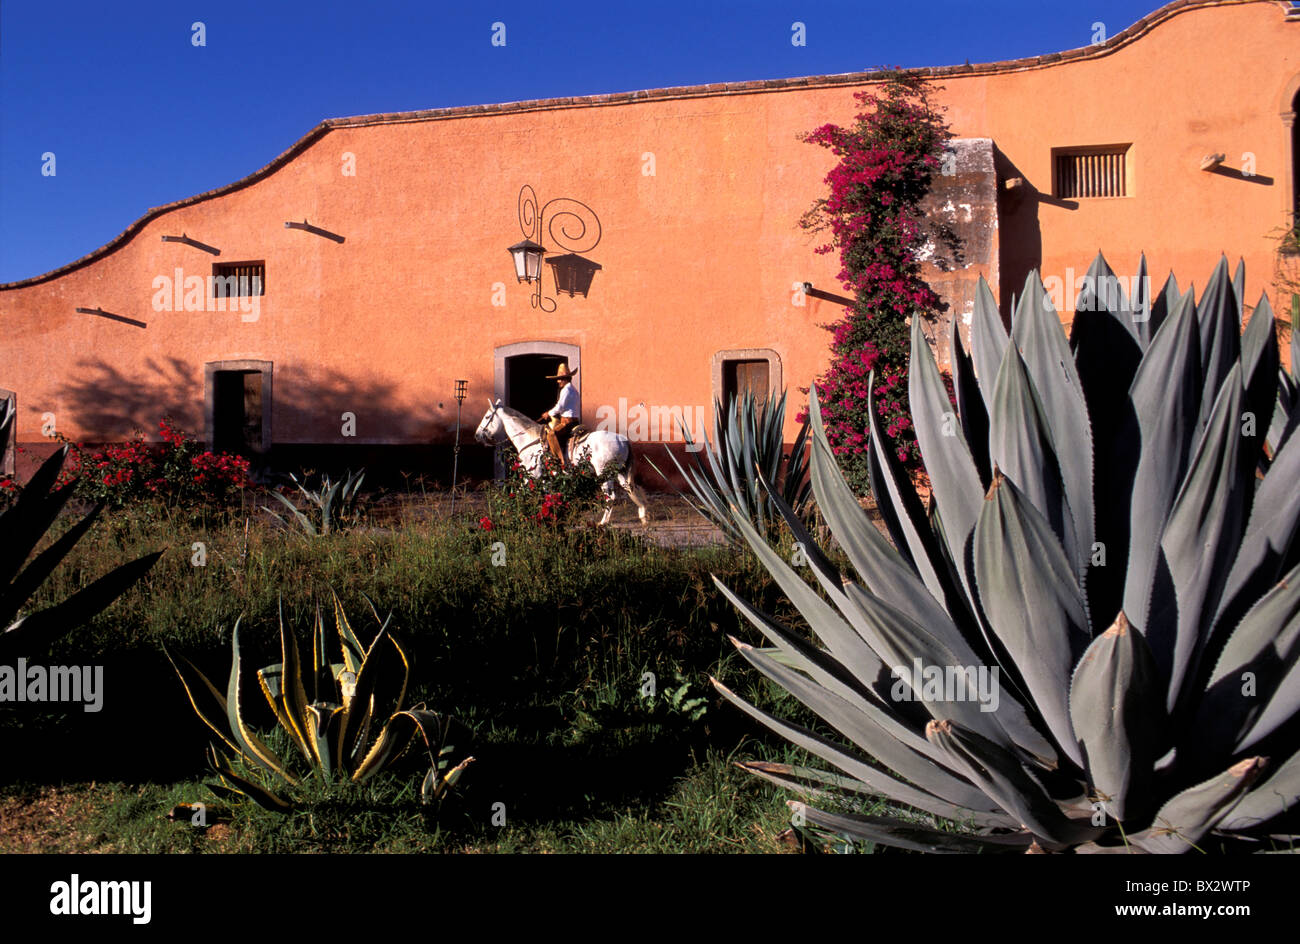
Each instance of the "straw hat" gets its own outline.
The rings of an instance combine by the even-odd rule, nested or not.
[[[557,375],[548,375],[545,379],[562,379],[571,380],[573,376],[577,374],[577,369],[570,371],[565,363],[561,363],[557,371]]]

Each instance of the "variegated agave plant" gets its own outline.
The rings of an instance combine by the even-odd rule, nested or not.
[[[927,511],[872,425],[873,491],[892,543],[867,518],[836,467],[814,399],[811,473],[817,503],[857,575],[841,573],[790,513],[784,516],[804,548],[821,594],[737,516],[737,525],[816,635],[816,643],[720,588],[773,644],[764,650],[737,643],[744,657],[840,733],[842,743],[760,711],[715,682],[727,698],[842,773],[761,763],[744,766],[817,802],[830,789],[880,798],[975,828],[963,834],[937,823],[806,808],[809,826],[865,840],[927,851],[1289,851],[1300,830],[1300,565],[1300,416],[1294,380],[1300,366],[1293,346],[1290,378],[1280,368],[1274,318],[1265,297],[1240,331],[1242,269],[1231,279],[1224,259],[1197,300],[1172,279],[1155,298],[1083,290],[1068,343],[1048,295],[1034,272],[1017,304],[1009,337],[987,285],[979,285],[969,357],[952,331],[954,404],[918,327],[914,323],[910,394],[917,435],[933,489]],[[1100,255],[1089,271],[1091,286],[1116,283]],[[996,698],[974,697],[980,677],[997,681]]]
[[[403,710],[411,665],[406,651],[384,623],[368,648],[361,646],[336,595],[334,599],[335,633],[328,633],[319,610],[316,615],[310,667],[303,664],[296,639],[280,619],[282,661],[256,670],[257,683],[280,724],[308,766],[322,780],[346,779],[359,783],[369,779],[421,742],[431,763],[420,791],[425,802],[438,802],[474,758],[470,757],[448,771],[451,746],[445,743],[448,720],[421,705]],[[237,773],[213,749],[209,762],[221,781],[211,787],[217,794],[246,796],[262,807],[281,813],[293,812],[294,804],[283,795],[283,787],[298,787],[300,780],[286,760],[276,756],[246,721],[247,674],[242,671],[237,622],[232,635],[233,665],[224,696],[188,659],[171,660],[197,713],[230,752],[277,783],[274,790]]]

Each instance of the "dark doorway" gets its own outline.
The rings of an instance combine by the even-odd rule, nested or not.
[[[1293,117],[1291,131],[1291,139],[1293,212],[1291,223],[1293,235],[1300,230],[1300,93],[1297,93],[1291,104]]]
[[[734,399],[738,399],[748,392],[760,403],[765,402],[769,394],[769,362],[765,359],[753,360],[726,360],[723,364],[723,388],[722,392],[724,405]]]
[[[505,404],[535,420],[554,406],[558,396],[557,382],[546,377],[555,375],[560,365],[566,363],[565,358],[556,355],[538,354],[521,354],[506,358]]]
[[[213,376],[213,447],[215,451],[253,457],[261,454],[263,442],[263,376],[261,371],[216,371]]]

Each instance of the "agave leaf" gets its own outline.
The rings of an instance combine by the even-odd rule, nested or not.
[[[271,495],[282,502],[290,511],[299,524],[307,534],[313,537],[319,535],[315,524],[304,514],[284,495],[272,490]],[[286,520],[263,505],[264,510],[271,514],[287,526]]]
[[[823,687],[847,699],[862,697],[883,706],[888,702],[889,674],[878,658],[872,666],[857,664],[847,666],[834,659],[829,653],[802,639],[788,627],[767,614],[761,612],[739,597],[713,575],[713,582],[721,591],[774,646],[772,657],[807,674]]]
[[[325,704],[312,704],[305,707],[306,734],[312,753],[326,781],[332,779],[335,766],[335,760],[333,747],[337,742],[337,734],[345,710],[340,706]]]
[[[993,482],[976,528],[973,547],[976,581],[983,608],[994,630],[1018,670],[1056,742],[1075,763],[1082,765],[1082,757],[1071,725],[1068,696],[1069,679],[1090,638],[1084,601],[1067,558],[1045,519],[1016,486],[995,468]]]
[[[1273,455],[1277,454],[1293,432],[1300,418],[1300,398],[1297,394],[1297,386],[1285,369],[1279,367],[1277,379],[1277,397],[1266,441]],[[1297,346],[1293,342],[1292,350]]]
[[[1218,395],[1229,374],[1238,363],[1241,349],[1240,314],[1229,275],[1226,257],[1221,256],[1201,298],[1198,308],[1204,385],[1198,428],[1203,429],[1208,423]]]
[[[1123,606],[1127,619],[1141,631],[1147,632],[1149,608],[1164,527],[1186,469],[1195,440],[1201,371],[1199,341],[1194,304],[1190,296],[1183,298],[1173,316],[1159,329],[1133,382],[1129,395],[1138,432],[1133,438],[1141,446],[1133,451],[1139,455],[1128,485],[1131,490],[1130,542]]]
[[[1013,344],[1008,350],[995,385],[990,430],[990,452],[995,468],[994,482],[998,471],[1017,484],[1027,500],[1044,516],[1067,556],[1072,582],[1082,584],[1087,555],[1080,552],[1080,544],[1062,478],[1062,470],[1045,410],[1018,350]],[[1022,300],[1022,306],[1033,303]]]
[[[1085,277],[1085,288],[1091,287],[1078,302],[1071,323],[1070,343],[1091,426],[1094,468],[1093,508],[1096,546],[1082,548],[1090,562],[1099,551],[1104,557],[1106,566],[1091,566],[1084,586],[1090,613],[1098,625],[1105,625],[1124,604],[1124,578],[1129,546],[1129,497],[1134,483],[1134,467],[1143,451],[1127,394],[1142,361],[1147,337],[1154,338],[1164,314],[1158,301],[1148,322],[1135,322],[1132,311],[1111,311],[1107,290],[1097,299],[1097,280],[1114,277],[1100,252]]]
[[[981,489],[978,471],[927,343],[921,331],[919,318],[913,318],[909,393],[917,439],[930,476],[934,497],[943,516],[945,533],[950,553],[954,560],[960,560],[967,536],[972,532],[979,514]]]
[[[972,359],[964,350],[958,325],[958,319],[952,318],[950,322],[949,344],[953,384],[963,431],[983,483],[987,484],[991,479],[991,463],[988,453],[988,441],[989,423],[988,408],[978,383]],[[981,281],[982,289],[977,289],[977,295],[988,291],[987,284]],[[874,421],[878,417],[873,408],[868,414]],[[869,385],[869,391],[874,391],[874,370],[873,378]]]
[[[902,701],[920,701],[932,718],[957,720],[1008,750],[1014,742],[1049,765],[1055,763],[1055,751],[1039,736],[1036,741],[1024,737],[1024,732],[1033,733],[1020,704],[1005,690],[994,692],[999,699],[994,712],[973,698],[956,696],[955,685],[959,678],[969,694],[971,672],[977,673],[986,666],[950,625],[941,633],[937,632],[941,627],[920,625],[905,614],[850,583],[845,588],[843,607],[856,626],[870,625],[879,641],[877,650],[911,696],[901,692],[894,699]],[[946,681],[949,671],[953,672],[954,700],[948,700],[946,691],[937,699],[928,697],[924,673],[932,674],[937,670]],[[917,680],[916,666],[919,661],[922,678]],[[915,692],[914,682],[920,682],[923,690]]]
[[[397,728],[396,744],[404,741],[408,747],[418,743],[423,744],[431,769],[436,770],[439,756],[443,751],[448,729],[448,721],[441,715],[430,710],[418,707],[394,713],[386,728]],[[455,769],[456,777],[473,758],[469,758]],[[403,736],[402,728],[410,728],[409,734]],[[393,754],[393,760],[400,758],[401,753]],[[436,788],[436,793],[440,794],[442,790]]]
[[[1300,440],[1288,440],[1275,456],[1267,474],[1256,490],[1249,522],[1226,582],[1211,642],[1236,626],[1247,609],[1262,597],[1279,577],[1288,560],[1288,554],[1300,540],[1300,489],[1295,488],[1300,479]]]
[[[331,589],[331,594],[334,604],[336,626],[340,641],[342,658],[348,670],[354,673],[358,673],[364,660],[366,650],[357,637],[351,627],[341,602],[336,592]]]
[[[993,853],[1021,853],[1027,850],[1033,837],[1024,832],[1009,836],[976,836],[940,831],[900,820],[882,817],[828,812],[805,806],[802,813],[809,824],[860,840],[920,852],[956,854]]]
[[[926,737],[946,752],[957,769],[992,798],[1018,822],[1040,839],[1053,846],[1066,846],[1096,838],[1103,830],[1069,818],[1025,771],[1012,754],[977,733],[951,721],[936,721],[927,726]]]
[[[137,583],[152,567],[162,555],[163,551],[158,551],[118,567],[84,587],[62,602],[24,617],[11,625],[0,637],[0,647],[26,647],[32,645],[34,640],[64,632],[91,619]]]
[[[238,641],[239,623],[238,619],[232,633],[233,662],[226,697],[227,717],[231,733],[240,753],[259,766],[280,777],[290,784],[296,786],[298,782],[287,771],[282,763],[245,723],[243,717],[241,660]]]
[[[1253,748],[1283,725],[1295,719],[1300,711],[1300,662],[1295,661],[1293,649],[1291,664],[1277,685],[1253,724],[1240,741],[1240,750],[1248,750]]]
[[[1232,283],[1237,309],[1239,323],[1245,325],[1245,264],[1243,258],[1239,258],[1234,274]]]
[[[909,731],[869,702],[862,702],[860,708],[734,639],[733,643],[748,662],[791,694],[830,725],[866,755],[953,805],[991,812],[995,811],[995,805],[968,782],[949,773],[941,767],[942,755],[915,732]]]
[[[1154,298],[1152,304],[1150,332],[1152,339],[1162,326],[1166,318],[1172,313],[1176,311],[1183,297],[1179,289],[1176,277],[1171,270],[1161,290]]]
[[[974,643],[976,620],[957,575],[943,552],[944,536],[930,526],[919,498],[893,452],[885,446],[873,396],[869,393],[870,448],[882,487],[875,489],[877,504],[899,551],[911,569],[889,563],[900,573],[884,575],[884,582],[867,580],[867,573],[858,566],[858,571],[872,591],[928,622],[931,618],[952,619],[970,642]],[[833,503],[838,506],[852,500],[852,493],[827,452],[822,457],[821,479],[827,498],[818,497],[818,506],[824,510]],[[868,541],[874,544],[877,533],[873,525],[863,520]],[[842,547],[849,538],[841,537],[846,528],[832,526]],[[887,557],[893,556],[886,544],[880,551]],[[948,614],[935,611],[942,600]],[[912,608],[905,604],[908,597],[917,602]],[[874,370],[870,376],[869,388],[874,389]],[[916,587],[917,574],[925,588]]]
[[[1120,415],[1117,409],[1122,402],[1122,395],[1132,381],[1142,357],[1142,347],[1131,313],[1112,303],[1110,288],[1119,283],[1100,251],[1086,274],[1071,323],[1070,345],[1087,400],[1088,412],[1095,425]],[[1099,447],[1108,441],[1105,428],[1098,424],[1094,429],[1094,441]],[[1099,296],[1098,285],[1107,288]]]
[[[402,706],[409,674],[409,662],[404,651],[384,628],[375,638],[365,656],[357,675],[355,693],[340,729],[340,758],[342,762],[362,756],[370,724],[378,719],[387,719]]]
[[[263,694],[271,706],[277,721],[289,735],[291,742],[309,764],[318,765],[319,761],[306,741],[299,739],[294,731],[293,723],[287,713],[283,689],[283,663],[276,663],[257,669],[257,678]]]
[[[1145,253],[1141,253],[1137,274],[1134,280],[1134,293],[1130,301],[1130,307],[1134,328],[1134,332],[1141,348],[1144,352],[1149,348],[1150,342],[1159,327],[1159,323],[1153,323],[1153,302],[1150,292],[1150,280]]]
[[[1173,712],[1189,670],[1194,669],[1200,648],[1217,607],[1236,549],[1240,544],[1253,487],[1241,462],[1240,418],[1244,393],[1241,385],[1239,364],[1232,366],[1170,514],[1161,539],[1161,547],[1171,583],[1158,587],[1153,598],[1150,624],[1145,633],[1162,671],[1170,675],[1168,706]]]
[[[813,482],[818,504],[840,546],[848,557],[858,575],[871,592],[922,621],[938,620],[947,623],[952,622],[929,590],[868,518],[859,505],[829,454],[818,442],[814,447],[812,458]]]
[[[1286,812],[1295,810],[1300,802],[1300,752],[1296,752],[1269,776],[1247,793],[1218,824],[1217,830],[1229,832],[1251,830]]]
[[[0,515],[0,533],[6,534],[6,540],[0,547],[0,586],[7,586],[14,578],[22,565],[46,533],[72,494],[72,484],[54,488],[68,453],[68,446],[63,445],[41,464],[13,504]]]
[[[842,580],[839,570],[827,557],[805,526],[798,513],[783,496],[773,490],[769,481],[764,478],[760,480],[766,496],[776,509],[790,530],[795,542],[801,547],[812,568],[818,572],[820,578],[838,585]]]
[[[834,608],[824,600],[774,551],[762,540],[752,526],[738,511],[733,520],[760,560],[772,575],[786,596],[793,602],[816,635],[837,659],[844,664],[859,666],[865,677],[873,677],[881,660],[867,639],[856,632]]]
[[[218,775],[233,785],[235,792],[246,796],[259,806],[272,812],[286,815],[293,812],[293,806],[287,801],[256,783],[235,773],[228,767],[213,763],[213,769]]]
[[[1122,281],[1116,275],[1099,251],[1085,276],[1076,300],[1076,313],[1098,313],[1111,323],[1120,326],[1140,350],[1139,332]]]
[[[1262,295],[1253,312],[1241,340],[1241,355],[1242,377],[1246,392],[1244,404],[1242,436],[1249,440],[1245,458],[1253,465],[1261,458],[1268,430],[1278,398],[1279,349],[1273,312],[1266,295]]]
[[[972,363],[982,393],[986,400],[986,410],[991,409],[991,399],[992,383],[997,374],[1009,342],[1009,335],[1002,321],[997,303],[983,275],[981,275],[976,289],[971,324]]]
[[[844,749],[821,736],[800,726],[792,724],[750,705],[717,680],[710,678],[711,683],[722,695],[742,710],[791,742],[830,763],[863,784],[863,790],[935,815],[959,821],[969,819],[980,825],[994,826],[1006,824],[1002,814],[983,814],[978,811],[958,808],[938,798],[921,788],[904,783],[873,767],[864,760],[848,753]]]
[[[1142,635],[1131,628],[1122,612],[1113,625],[1089,644],[1073,674],[1069,695],[1070,718],[1081,746],[1089,781],[1110,815],[1121,823],[1142,816],[1152,788],[1155,763],[1164,752],[1166,739],[1164,700],[1153,657]]]
[[[22,606],[36,591],[94,523],[103,507],[101,503],[96,506],[63,535],[33,559],[11,583],[0,583],[0,627],[7,627]]]
[[[1064,502],[1071,514],[1074,548],[1066,545],[1067,554],[1075,566],[1080,585],[1085,584],[1087,565],[1095,536],[1093,496],[1093,448],[1090,421],[1080,379],[1058,316],[1036,273],[1030,272],[1012,332],[1012,341],[1023,357],[1023,365],[1031,383],[1058,468],[1064,492]],[[995,405],[999,399],[995,386]]]
[[[319,505],[321,512],[321,534],[330,534],[335,523],[334,510],[335,504],[342,482],[331,483],[327,479],[320,494]]]
[[[178,657],[180,662],[164,647],[164,651],[180,679],[192,706],[200,719],[233,752],[241,752],[230,734],[226,698],[191,661],[182,655]]]
[[[351,778],[353,782],[362,783],[381,770],[406,751],[416,733],[411,725],[395,724],[397,717],[392,715],[381,729],[378,738],[357,764]]]
[[[318,764],[323,760],[316,750],[315,738],[309,733],[307,712],[308,702],[302,675],[300,654],[296,639],[285,625],[281,601],[279,608],[279,616],[282,662],[281,696],[283,713],[287,722],[286,728],[308,757],[314,757]]]
[[[321,607],[318,601],[315,610],[311,636],[312,644],[312,654],[311,689],[308,694],[312,703],[328,700],[329,696],[335,694],[333,682],[335,676],[331,669],[329,647]]]
[[[1228,814],[1257,780],[1265,765],[1264,758],[1252,757],[1241,761],[1216,777],[1180,792],[1164,804],[1157,813],[1150,828],[1129,836],[1131,841],[1150,853],[1183,853],[1196,849],[1196,844]]]

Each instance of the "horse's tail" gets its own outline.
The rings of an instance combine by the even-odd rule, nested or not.
[[[623,468],[627,478],[629,488],[634,488],[636,485],[636,455],[630,438],[627,444],[628,453]]]

